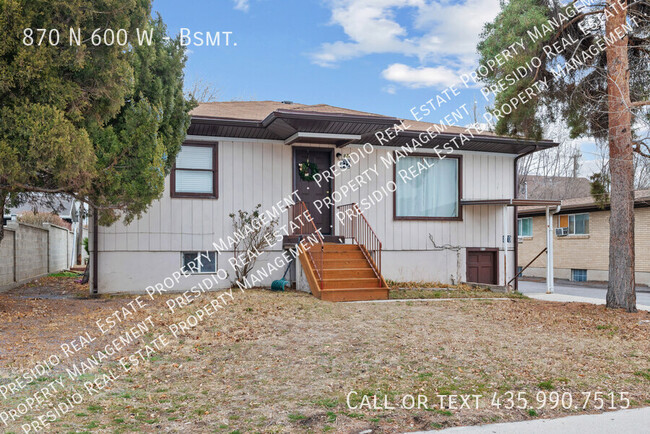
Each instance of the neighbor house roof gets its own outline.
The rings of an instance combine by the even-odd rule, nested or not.
[[[591,211],[601,211],[602,209],[597,206],[593,197],[588,196],[586,197],[565,199],[561,201],[561,209],[560,214],[576,212]],[[635,207],[645,207],[650,206],[650,189],[643,190],[638,190],[634,192],[634,198]],[[530,206],[528,207],[520,207],[517,213],[521,216],[532,216],[545,214],[545,207]],[[604,210],[609,210],[609,205],[607,205]]]
[[[72,209],[76,201],[67,195],[59,194],[29,193],[19,206],[6,208],[3,217],[5,219],[10,219],[14,216],[18,216],[26,212],[40,212],[53,213],[58,215],[65,220],[72,220]]]
[[[204,136],[282,140],[289,144],[294,142],[331,143],[341,146],[355,143],[360,144],[368,142],[377,145],[402,146],[429,129],[439,134],[423,147],[441,146],[462,134],[469,135],[466,127],[454,126],[441,126],[436,124],[411,120],[404,120],[394,117],[322,104],[308,105],[285,101],[232,101],[224,102],[201,103],[191,111],[192,123],[187,134],[191,136]],[[469,130],[475,136],[461,146],[463,150],[469,150],[518,154],[554,147],[557,143],[545,140],[538,141],[519,138],[498,136],[488,131],[477,134],[475,130]],[[405,131],[400,133],[388,143],[380,143],[375,136],[375,133],[392,127],[402,121],[410,127]]]
[[[528,175],[524,176],[520,176],[520,191],[519,196],[524,197],[525,190],[527,193],[527,199],[539,199],[560,200],[574,198],[584,198],[590,195],[590,182],[587,178],[579,177],[541,176]]]

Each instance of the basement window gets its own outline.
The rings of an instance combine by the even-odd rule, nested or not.
[[[587,281],[587,270],[585,269],[571,269],[571,280],[577,282],[583,282]]]
[[[212,273],[216,273],[216,252],[211,252],[201,251],[199,252],[182,252],[182,264],[184,272],[191,274]]]

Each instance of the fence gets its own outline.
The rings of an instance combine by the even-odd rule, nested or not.
[[[45,224],[41,227],[17,222],[10,222],[4,228],[4,237],[0,243],[0,291],[5,290],[20,284],[47,274],[70,268],[74,244],[73,233],[64,228],[50,224]]]

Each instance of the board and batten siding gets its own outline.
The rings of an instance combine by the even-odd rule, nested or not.
[[[165,191],[161,199],[153,202],[148,212],[128,225],[118,222],[109,227],[99,227],[99,292],[140,292],[170,275],[180,267],[180,252],[212,249],[213,242],[232,234],[232,221],[229,214],[240,209],[250,211],[259,203],[267,210],[293,191],[293,148],[278,142],[218,140],[218,199],[170,198],[169,176],[165,181]],[[384,245],[383,269],[385,278],[395,280],[436,280],[464,279],[465,263],[465,247],[502,248],[502,208],[495,206],[479,206],[463,207],[463,221],[393,221],[393,194],[389,195],[363,213]],[[513,156],[473,152],[458,152],[462,157],[462,199],[499,199],[513,197]],[[384,165],[379,156],[388,156],[395,148],[378,148],[335,178],[335,191],[373,165],[379,170],[379,176],[346,197],[338,205],[359,201],[393,179],[393,168]],[[428,234],[433,235],[437,245],[447,244],[464,248],[461,252],[435,251]],[[206,276],[197,274],[174,289],[185,290]],[[279,254],[281,247],[279,243],[257,263],[262,267],[269,258]],[[224,253],[217,258],[219,268],[229,267]],[[508,228],[511,235],[513,214],[512,208],[508,212]],[[352,153],[356,146],[347,146],[334,152]],[[514,274],[513,259],[509,253],[509,276]],[[287,224],[287,214],[283,214],[280,224]],[[296,142],[295,146],[310,146]],[[500,260],[499,274],[503,273]],[[425,256],[422,251],[432,251]]]

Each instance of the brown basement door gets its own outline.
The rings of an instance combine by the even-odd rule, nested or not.
[[[466,277],[468,282],[488,284],[497,284],[497,251],[493,250],[468,250],[467,253]]]

